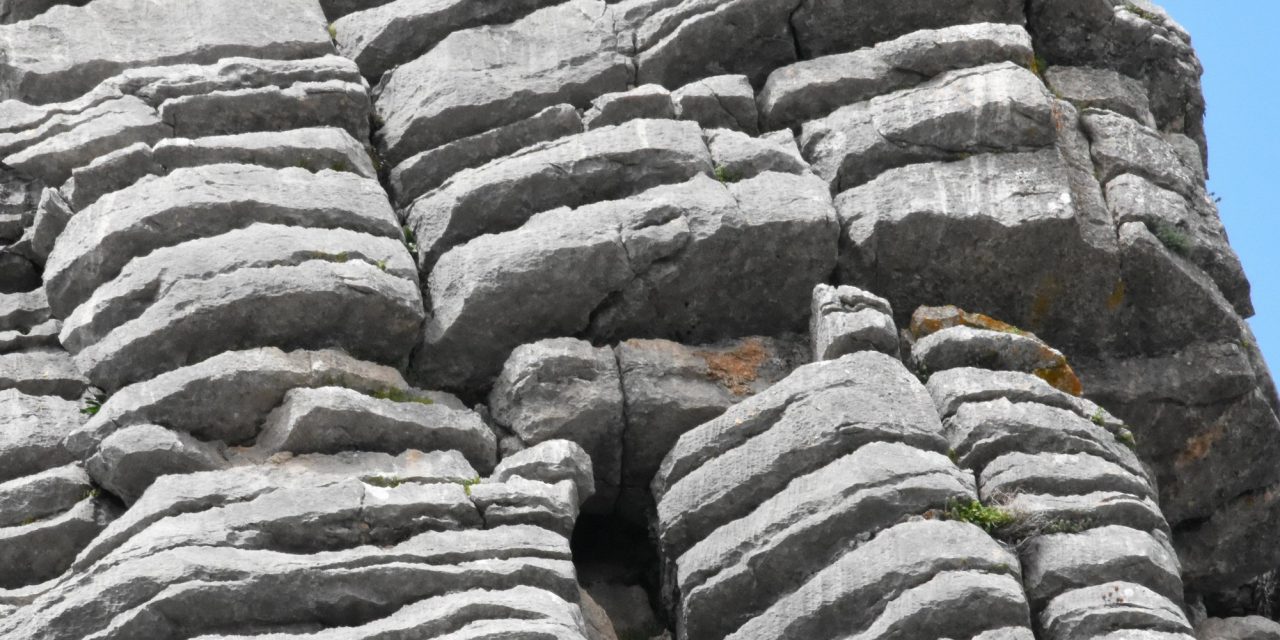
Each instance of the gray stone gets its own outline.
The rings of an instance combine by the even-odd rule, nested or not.
[[[794,127],[829,114],[841,107],[916,85],[927,79],[945,72],[1005,61],[1026,64],[1033,56],[1031,38],[1024,28],[1015,24],[998,24],[983,23],[961,25],[932,30],[920,30],[868,48],[805,60],[781,68],[771,73],[759,95],[760,115],[765,128]]]
[[[1114,492],[1094,492],[1081,495],[1053,495],[1020,493],[1001,501],[1001,507],[1015,515],[1017,520],[1008,533],[1014,538],[1028,538],[1037,535],[1115,525],[1143,531],[1162,531],[1168,533],[1169,527],[1156,502],[1149,498]]]
[[[1004,399],[1014,403],[1037,403],[1070,411],[1112,431],[1118,430],[1124,423],[1090,400],[1074,396],[1052,386],[1042,378],[1029,373],[961,367],[932,373],[926,385],[933,397],[940,416],[945,419],[953,415],[965,404]]]
[[[0,481],[8,481],[64,465],[76,459],[64,445],[64,438],[85,420],[80,404],[55,397],[30,395],[11,389],[0,391]]]
[[[833,192],[841,192],[869,181],[887,170],[914,163],[961,159],[973,153],[1025,151],[1052,145],[1056,135],[1053,97],[1033,73],[1012,63],[1007,62],[948,72],[922,85],[840,108],[825,118],[804,124],[800,142],[804,157],[813,165],[815,171],[832,185]]]
[[[595,348],[585,341],[566,339],[547,340],[522,346],[512,351],[488,398],[495,421],[512,431],[528,446],[551,440],[568,440],[579,444],[591,458],[595,481],[595,493],[584,507],[587,511],[608,513],[612,510],[620,482],[623,431],[624,427],[623,398],[617,362],[612,351],[606,347]]]
[[[464,138],[415,154],[393,168],[389,178],[391,189],[399,206],[406,207],[419,196],[439,186],[455,174],[467,169],[476,167],[531,146],[584,131],[581,115],[570,105],[562,104],[549,107],[529,117],[495,129]]]
[[[726,74],[746,75],[754,85],[759,85],[773,68],[796,61],[797,53],[788,18],[796,3],[785,0],[685,0],[666,3],[639,25],[635,33],[637,52],[637,83],[657,83],[669,87],[681,86],[702,78]]]
[[[73,5],[82,5],[87,3],[82,0],[2,0],[0,4],[0,24],[9,24],[30,19],[55,6],[64,4]]]
[[[158,109],[165,101],[184,96],[200,95],[223,91],[269,87],[287,88],[300,83],[323,83],[334,80],[361,85],[363,81],[354,62],[332,53],[331,46],[325,46],[323,54],[318,57],[297,60],[291,59],[265,59],[254,57],[226,57],[205,65],[190,64],[129,69],[106,81],[99,88],[115,86],[121,91],[140,97]]]
[[[871,182],[841,194],[835,201],[844,228],[838,281],[876,292],[892,302],[901,322],[917,306],[944,300],[964,308],[977,309],[1049,337],[1065,348],[1083,335],[1097,335],[1099,319],[1115,315],[1107,306],[1120,264],[1113,227],[1094,182],[1090,192],[1079,166],[1056,149],[1034,153],[988,154],[950,163],[924,164],[889,170]],[[1016,282],[1025,285],[1010,288],[991,286],[995,282]],[[922,265],[919,256],[930,256]]]
[[[321,0],[320,3],[326,17],[330,22],[335,21],[344,16],[349,14],[374,8],[395,0]]]
[[[797,340],[783,340],[756,337],[691,347],[664,340],[628,339],[615,347],[622,378],[626,423],[622,445],[622,485],[617,514],[646,527],[654,501],[648,486],[667,453],[683,434],[718,416],[734,404],[771,386],[808,361],[807,348]]]
[[[196,364],[172,371],[121,390],[113,395],[89,421],[66,438],[67,446],[79,456],[89,457],[101,441],[118,429],[135,424],[154,423],[176,431],[188,433],[200,440],[221,440],[234,446],[252,441],[265,417],[280,404],[288,390],[299,387],[343,386],[367,393],[403,390],[408,387],[400,373],[392,368],[361,361],[338,351],[297,351],[286,353],[277,348],[261,348],[237,352],[224,352]]]
[[[76,555],[111,519],[111,511],[97,499],[85,498],[69,510],[50,518],[19,526],[0,528],[0,588],[11,588],[43,582],[61,574],[70,566]]]
[[[810,337],[814,360],[832,360],[857,351],[870,350],[878,351],[897,357],[899,348],[897,332],[889,302],[873,294],[851,286],[834,287],[826,284],[818,284],[813,291],[810,326]]]
[[[745,75],[721,75],[701,79],[686,85],[671,93],[677,119],[696,121],[704,129],[733,129],[752,135],[758,135],[761,131],[754,90]]]
[[[646,84],[624,92],[607,93],[593,100],[591,107],[582,115],[586,129],[592,129],[620,124],[629,120],[642,119],[671,119],[676,117],[671,93],[660,85],[654,84]]]
[[[28,243],[29,250],[24,253],[32,262],[43,266],[59,235],[75,212],[58,191],[53,189],[46,189],[43,193],[32,224],[24,233],[22,240]]]
[[[218,443],[203,443],[187,434],[173,431],[156,425],[136,425],[117,431],[103,441],[85,466],[98,484],[128,504],[133,504],[159,475],[182,474],[215,470],[227,466],[225,453]]]
[[[571,481],[563,480],[555,484],[550,484],[514,477],[502,482],[482,482],[469,486],[470,496],[482,515],[486,526],[490,528],[507,525],[530,525],[554,531],[567,538],[572,533],[578,512],[578,496],[576,487]]]
[[[818,469],[865,444],[876,441],[901,442],[936,452],[943,449],[940,425],[923,386],[894,359],[876,352],[864,352],[803,367],[771,388],[739,404],[725,414],[682,436],[664,462],[652,486],[658,503],[657,538],[665,555],[675,558],[726,522],[745,516],[796,477]]]
[[[513,347],[549,336],[588,335],[593,341],[610,342],[641,335],[669,337],[691,342],[798,329],[803,326],[808,288],[830,271],[834,251],[833,222],[824,185],[816,178],[768,172],[748,181],[724,185],[703,176],[682,184],[652,189],[629,199],[540,214],[515,232],[484,236],[446,254],[433,270],[428,284],[434,316],[427,326],[424,347],[415,358],[414,371],[430,387],[461,388],[484,386]]]
[[[520,227],[534,214],[564,206],[574,207],[609,199],[625,197],[657,185],[680,182],[701,173],[710,175],[712,168],[709,153],[696,124],[666,120],[638,120],[533,147],[478,168],[459,173],[435,191],[420,198],[410,208],[406,217],[418,240],[420,265],[426,273],[447,249],[487,233],[496,233]]]
[[[980,23],[999,23],[1022,24],[1024,20],[1023,5],[1017,0],[947,0],[941,3],[929,0],[877,0],[851,5],[841,0],[804,0],[791,16],[801,56],[806,59],[865,47],[923,29],[937,29],[957,24]]]
[[[568,102],[581,109],[600,94],[625,90],[632,79],[631,62],[627,54],[630,38],[614,32],[609,6],[602,0],[572,0],[533,13],[509,25],[460,31],[450,35],[427,54],[392,71],[379,84],[375,107],[384,124],[375,138],[390,164],[397,164],[419,152],[527,118],[550,106]]]
[[[1112,112],[1091,108],[1083,111],[1081,121],[1091,141],[1091,153],[1098,168],[1100,181],[1104,184],[1118,176],[1129,173],[1148,179],[1157,185],[1193,198],[1204,188],[1195,173],[1184,164],[1176,149],[1165,140],[1156,129],[1147,127],[1132,119]]]
[[[966,571],[942,572],[928,582],[904,592],[885,607],[879,618],[863,632],[851,637],[857,640],[870,640],[895,637],[904,638],[932,637],[944,633],[971,634],[1010,624],[1020,624],[1030,627],[1030,614],[1017,577]],[[974,611],[981,611],[982,615],[974,615]]]
[[[6,294],[0,294],[0,331],[17,330],[26,330],[46,321],[50,317],[47,297],[42,289],[36,289],[29,292]]]
[[[286,393],[282,404],[266,417],[252,453],[265,457],[284,450],[297,454],[316,453],[334,453],[346,450],[361,450],[397,454],[410,449],[422,451],[453,450],[460,451],[479,472],[488,473],[496,464],[496,439],[476,414],[468,410],[455,410],[424,399],[400,401],[376,398],[354,390],[338,387],[295,389]]]
[[[799,477],[744,518],[723,525],[678,558],[677,583],[681,592],[682,627],[685,638],[723,638],[781,597],[801,586],[808,576],[821,570],[828,560],[908,518],[935,509],[944,509],[950,502],[974,499],[972,479],[952,465],[942,454],[924,452],[901,444],[871,443],[813,473]]]
[[[1090,638],[1144,638],[1161,639],[1169,637],[1164,635],[1128,635],[1121,633],[1102,635],[1126,627],[1133,630],[1169,634],[1183,634],[1174,637],[1185,638],[1192,630],[1182,610],[1173,602],[1155,592],[1140,585],[1125,581],[1114,581],[1069,591],[1050,601],[1040,615],[1040,625],[1046,636],[1052,640],[1072,640]]]
[[[113,329],[102,339],[75,354],[75,361],[95,384],[111,393],[122,387],[208,358],[224,351],[270,346],[292,349],[340,348],[358,358],[398,367],[406,364],[424,318],[418,286],[364,262],[332,262],[313,259],[298,266],[242,269],[203,280],[182,280],[135,318]]]
[[[161,122],[154,109],[138,98],[126,96],[94,108],[92,117],[64,132],[53,135],[4,158],[5,163],[37,178],[51,186],[60,185],[72,176],[73,169],[87,165],[97,157],[129,146],[139,142],[151,144],[171,134],[171,129]],[[0,32],[7,28],[0,25]]]
[[[501,482],[516,477],[552,484],[565,480],[571,481],[577,489],[579,505],[593,495],[595,488],[592,459],[578,443],[570,440],[546,440],[503,458],[493,470],[492,479]]]
[[[1052,66],[1044,72],[1045,83],[1057,96],[1072,103],[1081,109],[1095,108],[1112,111],[1131,118],[1148,127],[1156,127],[1155,119],[1151,111],[1146,89],[1140,81],[1123,75],[1113,70],[1084,67]]]
[[[86,125],[91,128],[93,121],[104,118],[118,118],[123,114],[139,112],[134,98],[127,99],[118,88],[105,86],[74,101],[41,106],[33,106],[17,100],[6,100],[0,103],[6,115],[11,118],[0,135],[0,155],[9,156]],[[5,172],[6,191],[18,193],[29,187],[23,183],[29,181],[31,177],[11,172]],[[20,200],[8,194],[5,200],[14,199],[11,208]]]
[[[68,353],[60,349],[45,349],[0,355],[0,390],[16,390],[25,394],[57,396],[70,400],[79,399],[90,384]]]
[[[1075,534],[1065,533],[1040,536],[1029,540],[1021,549],[1027,593],[1033,604],[1054,606],[1049,601],[1070,590],[1121,580],[1135,583],[1162,595],[1175,603],[1180,603],[1183,593],[1178,559],[1164,534],[1152,534],[1122,527],[1110,526]]]
[[[245,0],[183,0],[156,6],[140,6],[137,0],[110,0],[80,7],[58,6],[27,22],[0,27],[0,38],[6,42],[9,55],[0,68],[0,95],[38,104],[70,99],[90,90],[100,81],[126,68],[179,62],[208,63],[235,55],[288,59],[323,55],[332,49],[324,30],[324,17],[315,1],[288,0],[264,6]]]
[[[1117,464],[1139,477],[1146,477],[1146,471],[1134,452],[1120,442],[1111,431],[1070,411],[1035,403],[1014,403],[1002,398],[990,401],[965,404],[945,423],[947,437],[956,452],[958,463],[965,468],[981,469],[997,457],[1014,452],[1033,454],[1052,453],[1076,454],[1085,453]]]
[[[57,320],[49,320],[29,329],[19,330],[12,330],[0,332],[0,354],[21,351],[51,349],[61,347],[58,338],[62,324]]]
[[[40,286],[40,274],[35,264],[29,259],[17,252],[13,252],[0,249],[0,293],[27,292]]]
[[[86,165],[77,167],[71,171],[71,179],[66,182],[61,190],[73,210],[81,210],[97,201],[102,195],[123,189],[149,175],[163,174],[162,167],[154,160],[151,144],[156,141],[139,142],[98,157]]]
[[[0,528],[28,524],[70,509],[93,491],[89,476],[78,464],[70,464],[6,482],[0,484]]]
[[[112,330],[144,314],[149,307],[164,299],[169,292],[189,283],[232,273],[238,270],[296,266],[313,261],[364,263],[375,266],[387,274],[417,285],[417,269],[401,240],[342,229],[320,229],[264,224],[253,224],[245,228],[160,249],[132,261],[118,277],[95,290],[89,300],[77,307],[64,321],[61,342],[71,351],[78,352],[105,338]]]
[[[1211,618],[1196,627],[1196,635],[1199,640],[1280,640],[1280,623],[1257,615],[1253,616],[1226,618]]]
[[[188,137],[268,131],[292,128],[331,126],[344,128],[358,140],[368,140],[370,101],[365,87],[361,84],[340,80],[327,80],[320,82],[298,82],[286,88],[272,86],[221,91],[176,97],[165,101],[159,108],[160,119],[172,128],[174,136]]]
[[[1109,491],[1122,493],[1141,498],[1155,499],[1156,495],[1154,489],[1145,478],[1136,476],[1119,465],[1088,454],[1047,453],[1038,455],[1016,452],[996,458],[983,468],[979,476],[979,492],[985,500],[996,501],[1005,496],[1014,496],[1025,493],[1067,495]]]
[[[809,175],[809,165],[801,157],[793,139],[788,139],[783,145],[766,138],[754,138],[742,132],[726,129],[714,129],[705,133],[715,170],[715,176],[723,181],[732,182],[753,178],[765,172],[789,173],[799,175]]]
[[[248,134],[203,137],[192,139],[166,139],[154,146],[154,160],[167,171],[199,165],[227,163],[256,165],[277,168],[299,167],[314,171],[328,169],[351,172],[367,178],[376,179],[377,174],[366,148],[345,130],[337,127],[313,127],[279,131],[267,131]]]
[[[397,0],[353,13],[334,21],[331,28],[339,52],[355,61],[366,78],[375,83],[388,71],[413,60],[432,49],[453,32],[483,25],[509,23],[535,10],[554,4],[554,0],[509,0],[498,2],[476,2],[469,0]]]
[[[903,613],[892,604],[901,596],[942,576],[942,586],[959,571],[986,571],[991,578],[1018,577],[1017,560],[977,527],[957,522],[920,521],[902,524],[887,530],[867,543],[839,557],[829,566],[815,574],[800,588],[776,601],[770,608],[729,635],[734,640],[762,639],[863,637],[856,634],[874,627],[883,614],[893,619]],[[950,622],[955,628],[976,633],[994,627],[1026,625],[1028,614],[1025,599],[987,598],[988,605],[999,603],[981,616],[972,615],[972,609],[944,616],[939,622]],[[924,637],[948,632],[940,628]]]
[[[1062,354],[1033,336],[964,326],[954,326],[931,334],[921,339],[912,346],[911,361],[919,371],[931,372],[970,367],[1006,371],[1016,371],[1031,373],[1061,367],[1066,360]]]
[[[1132,174],[1123,174],[1106,184],[1107,199],[1117,223],[1142,222],[1158,237],[1164,237],[1176,251],[1193,262],[1214,280],[1219,289],[1241,316],[1246,318],[1253,315],[1253,306],[1250,297],[1250,286],[1236,253],[1229,245],[1225,229],[1212,202],[1206,197],[1187,199],[1176,193],[1159,187],[1147,180]]]
[[[211,165],[177,170],[164,177],[146,181],[108,195],[72,218],[51,253],[45,271],[46,288],[55,317],[66,317],[98,287],[118,275],[128,260],[183,241],[212,236],[257,222],[321,228],[343,228],[397,239],[402,232],[378,182],[346,172],[322,171],[314,173],[298,168],[277,170],[246,165]],[[165,220],[165,227],[160,229],[155,221]]]

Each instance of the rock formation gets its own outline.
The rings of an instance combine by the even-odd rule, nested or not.
[[[1280,561],[1280,397],[1248,327],[1250,287],[1207,192],[1201,68],[1186,32],[1149,0],[164,0],[0,0],[0,638],[33,639],[323,638],[792,640],[922,638],[1033,640],[1280,638],[1275,590]]]

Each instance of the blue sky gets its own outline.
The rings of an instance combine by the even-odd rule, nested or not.
[[[1275,100],[1280,96],[1280,67],[1273,59],[1275,25],[1280,24],[1280,0],[1156,0],[1192,34],[1193,43],[1205,68],[1203,80],[1208,108],[1206,121],[1211,171],[1209,189],[1223,199],[1219,206],[1231,242],[1240,256],[1250,280],[1256,315],[1250,322],[1273,372],[1280,374],[1280,221],[1274,213],[1280,198],[1280,167],[1280,119]]]

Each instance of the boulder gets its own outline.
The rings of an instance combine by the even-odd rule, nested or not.
[[[58,396],[68,400],[79,399],[89,386],[89,382],[68,353],[58,348],[16,352],[0,355],[0,390],[16,390],[24,394]]]
[[[74,169],[90,164],[95,158],[137,143],[151,144],[172,134],[172,129],[163,123],[154,109],[136,97],[125,96],[93,108],[91,117],[86,113],[83,122],[65,131],[48,137],[4,158],[4,163],[39,179],[48,186],[59,186],[71,177]],[[0,32],[10,27],[0,26]]]
[[[757,87],[773,68],[796,61],[797,52],[788,17],[796,4],[785,0],[678,0],[674,2],[653,3],[656,10],[637,26],[634,35],[637,53],[637,83],[654,83],[673,88],[704,78],[727,74],[744,75]]]
[[[1044,82],[1056,95],[1074,104],[1081,109],[1095,108],[1115,112],[1128,117],[1148,127],[1156,127],[1145,86],[1142,82],[1113,70],[1084,67],[1054,66],[1044,71]]]
[[[225,454],[216,443],[203,443],[187,434],[172,431],[156,425],[136,425],[115,432],[101,443],[86,464],[88,471],[99,485],[128,504],[132,505],[159,476],[171,474],[185,474],[219,469],[228,466]]]
[[[898,337],[889,302],[875,295],[852,286],[835,287],[820,283],[813,291],[810,326],[810,336],[814,360],[832,360],[857,351],[870,350],[879,351],[896,357],[898,353]]]
[[[778,138],[761,137],[755,138],[741,132],[727,129],[717,129],[705,132],[706,141],[715,167],[714,174],[722,182],[734,182],[749,179],[768,171],[805,175],[810,173],[808,163],[801,157],[793,139],[789,136]]]
[[[1124,638],[1145,639],[1186,638],[1191,631],[1191,627],[1181,609],[1172,601],[1141,585],[1118,580],[1069,591],[1049,602],[1040,615],[1040,625],[1047,637],[1053,640],[1065,640],[1079,638]],[[1115,630],[1125,628],[1153,635],[1127,634]]]
[[[1055,605],[1049,601],[1071,590],[1122,580],[1135,583],[1176,603],[1181,602],[1182,590],[1180,566],[1172,547],[1162,534],[1152,534],[1122,527],[1110,526],[1075,534],[1067,533],[1039,536],[1028,541],[1021,551],[1027,593],[1032,602],[1053,609]]]
[[[696,121],[703,129],[733,129],[754,136],[761,132],[754,91],[745,75],[721,75],[704,78],[686,85],[672,92],[671,97],[677,119]]]
[[[83,548],[104,528],[114,515],[110,507],[93,497],[83,497],[72,508],[52,517],[17,526],[0,528],[0,588],[8,589],[40,583],[58,577],[70,566],[77,553]]]
[[[273,86],[217,91],[171,98],[160,105],[158,110],[162,121],[171,127],[174,135],[187,138],[214,135],[235,134],[296,128],[331,126],[343,128],[358,140],[368,140],[370,103],[365,85],[337,79],[319,82],[298,82],[286,88]]]
[[[668,119],[675,118],[674,106],[671,93],[660,85],[646,84],[624,92],[607,93],[594,99],[590,108],[583,114],[583,120],[587,129],[591,129],[620,124],[629,120],[640,119]]]
[[[595,479],[595,492],[583,507],[590,512],[611,513],[620,482],[623,432],[624,427],[623,400],[617,362],[612,351],[606,347],[596,348],[584,341],[565,338],[546,340],[522,346],[512,351],[489,396],[489,404],[496,422],[512,431],[528,446],[552,440],[569,440],[581,446],[590,457]]]
[[[598,95],[626,89],[632,78],[628,39],[612,30],[611,10],[603,0],[572,0],[540,10],[508,25],[460,31],[450,35],[428,53],[386,75],[378,86],[375,109],[384,124],[375,138],[389,163],[398,164],[416,153],[530,117],[549,106],[568,103],[583,109]]]
[[[1157,185],[1189,197],[1195,197],[1204,187],[1196,172],[1201,168],[1193,170],[1185,164],[1175,147],[1165,140],[1158,131],[1120,114],[1090,107],[1082,112],[1081,121],[1091,141],[1091,154],[1098,169],[1099,179],[1104,185],[1120,175],[1130,173],[1145,178]]]
[[[101,196],[127,187],[149,175],[163,174],[163,169],[154,159],[151,144],[147,142],[139,142],[98,157],[86,165],[77,167],[72,170],[70,179],[61,187],[61,192],[73,210],[78,211],[96,202]]]
[[[81,404],[52,396],[29,395],[17,390],[0,390],[0,482],[5,482],[65,465],[77,458],[63,444],[67,435],[81,425],[87,417],[80,412]]]
[[[96,1],[83,7],[57,6],[24,23],[0,26],[0,38],[7,42],[9,55],[0,67],[0,95],[38,104],[70,99],[90,90],[96,83],[126,68],[182,62],[207,64],[232,55],[292,59],[328,54],[332,47],[324,31],[325,20],[317,3],[312,0],[284,0],[265,7],[246,0],[183,0],[156,6],[138,4],[138,0]]]
[[[999,331],[962,326],[947,328],[922,338],[912,346],[911,361],[917,369],[923,372],[945,371],[949,369],[973,367],[995,370],[1032,373],[1057,389],[1078,397],[1083,391],[1081,382],[1068,363],[1065,356],[1034,336],[1020,330]]]
[[[28,249],[25,253],[32,262],[43,266],[54,246],[57,239],[75,212],[58,190],[46,189],[42,195],[32,224],[24,233],[22,242],[28,242]]]
[[[554,485],[563,480],[570,480],[577,489],[579,504],[594,495],[595,487],[592,459],[582,447],[570,440],[546,440],[502,459],[494,469],[492,479],[503,483],[514,476]]]
[[[0,528],[26,525],[66,511],[94,491],[89,477],[79,464],[69,464],[5,482],[0,483]]]

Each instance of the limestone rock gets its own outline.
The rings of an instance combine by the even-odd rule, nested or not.
[[[17,329],[0,332],[0,354],[21,351],[52,349],[60,346],[58,336],[61,330],[61,322],[57,320],[49,320],[28,329]]]
[[[624,92],[607,93],[593,100],[591,108],[587,110],[583,117],[586,128],[591,129],[620,124],[632,119],[659,119],[676,117],[671,93],[660,85],[646,84]]]
[[[703,78],[726,74],[745,75],[757,87],[772,69],[796,61],[798,54],[789,19],[796,3],[785,0],[679,0],[674,2],[655,3],[657,9],[638,26],[634,35],[637,51],[637,84],[655,83],[668,87],[678,87]]]
[[[10,388],[0,392],[0,444],[0,481],[8,481],[64,465],[77,458],[63,445],[67,435],[81,425],[86,418],[80,411],[81,404],[52,396],[30,395]]]
[[[79,399],[89,386],[89,382],[69,354],[60,349],[45,349],[0,355],[0,390],[16,390],[26,394],[59,396],[68,400]]]
[[[159,175],[163,170],[154,159],[151,145],[147,142],[138,142],[98,157],[87,164],[72,170],[70,179],[63,186],[61,190],[73,210],[78,211],[96,202],[102,195],[125,188],[149,175]]]
[[[1268,619],[1260,616],[1248,616],[1235,618],[1210,618],[1196,628],[1196,636],[1201,640],[1275,640],[1280,637],[1280,623]]]
[[[184,474],[218,469],[227,466],[225,455],[216,445],[203,443],[186,434],[176,432],[154,425],[136,425],[117,431],[103,441],[85,465],[97,483],[129,504],[134,503],[158,476],[170,474]]]
[[[58,6],[26,22],[0,27],[0,35],[8,44],[9,56],[0,68],[0,95],[35,103],[69,99],[90,90],[97,82],[126,68],[179,62],[208,63],[227,56],[244,55],[272,58],[299,58],[327,54],[331,46],[324,32],[324,18],[315,2],[288,0],[265,7],[243,0],[185,0],[143,10],[136,0],[110,0],[80,7]]]
[[[1077,534],[1055,534],[1033,538],[1022,551],[1027,592],[1033,602],[1046,603],[1048,598],[1076,589],[1121,580],[1136,583],[1175,602],[1180,602],[1182,593],[1179,563],[1168,542],[1150,534],[1126,528],[1113,526],[1100,528]],[[1055,607],[1049,602],[1049,610]]]
[[[1073,395],[1080,395],[1082,387],[1080,382],[1062,354],[1033,336],[1023,333],[978,329],[966,326],[956,326],[928,335],[912,346],[911,360],[919,370],[929,372],[965,367],[975,367],[997,370],[1033,373],[1055,387]]]
[[[831,360],[857,351],[874,350],[893,356],[898,356],[898,338],[889,303],[884,299],[852,286],[834,287],[820,283],[813,291],[810,327],[810,335],[814,360]]]
[[[1131,173],[1145,178],[1162,187],[1190,197],[1203,187],[1195,174],[1183,161],[1176,150],[1157,131],[1122,115],[1094,108],[1082,111],[1082,122],[1092,141],[1091,152],[1098,168],[1100,181],[1104,184],[1125,173]]]
[[[748,79],[741,75],[721,75],[701,79],[686,85],[672,92],[671,96],[675,110],[675,117],[696,122],[705,129],[725,128],[741,131],[750,135],[758,135],[761,131],[754,92]]]
[[[1142,83],[1113,70],[1084,67],[1070,67],[1054,66],[1044,71],[1045,83],[1055,94],[1083,109],[1096,108],[1119,113],[1149,127],[1155,127],[1155,119],[1150,110],[1149,98]]]
[[[495,420],[512,431],[528,446],[552,440],[567,440],[577,443],[590,455],[595,481],[595,492],[584,508],[588,511],[611,512],[620,482],[623,427],[623,399],[617,363],[611,350],[604,348],[594,348],[587,342],[569,339],[553,339],[526,345],[513,351],[493,387],[489,400]]]
[[[749,179],[769,171],[801,175],[809,174],[809,164],[804,161],[794,143],[789,137],[779,142],[766,137],[754,138],[738,131],[720,129],[708,131],[705,135],[715,169],[715,176],[722,181],[733,182]]]
[[[792,18],[801,55],[806,59],[865,47],[923,29],[937,29],[957,24],[980,23],[1001,23],[1022,24],[1024,7],[1015,0],[982,0],[975,2],[952,0],[943,3],[915,0],[907,3],[882,0],[851,6],[839,0],[803,0]]]
[[[244,164],[278,168],[299,167],[314,171],[325,169],[351,172],[367,178],[376,179],[377,174],[363,144],[345,130],[337,127],[311,127],[279,131],[269,131],[246,134],[202,137],[193,139],[166,139],[155,145],[153,155],[156,162],[168,171],[206,164]]]
[[[70,464],[6,482],[0,483],[0,527],[9,527],[28,524],[68,510],[94,490],[89,477],[78,464]]]
[[[110,508],[93,497],[84,497],[71,509],[49,518],[13,527],[0,528],[0,588],[11,588],[38,583],[57,577],[70,566],[76,554],[109,522],[113,515]]]
[[[555,485],[562,480],[572,481],[577,490],[579,502],[585,501],[593,495],[595,488],[592,459],[582,447],[570,440],[545,440],[501,460],[494,470],[492,476],[495,480],[504,481],[515,476]]]
[[[1040,623],[1049,638],[1056,640],[1099,637],[1103,633],[1123,628],[1170,634],[1190,634],[1191,627],[1181,609],[1168,599],[1141,585],[1121,580],[1117,580],[1070,591],[1052,600],[1040,615]],[[1131,637],[1142,638],[1148,637],[1163,638],[1168,636],[1128,636],[1117,634],[1119,638]]]
[[[87,165],[97,157],[139,142],[151,144],[171,134],[171,129],[162,123],[155,110],[136,97],[125,96],[94,108],[93,117],[66,131],[49,137],[4,158],[5,163],[38,178],[51,187],[60,185],[72,176],[72,169]],[[0,27],[0,31],[11,27]]]
[[[336,79],[319,82],[298,82],[286,88],[271,86],[220,91],[176,97],[165,101],[159,108],[160,119],[172,128],[174,135],[182,137],[234,134],[292,128],[331,126],[344,128],[358,140],[368,140],[370,103],[366,88],[361,84]]]
[[[49,319],[49,308],[47,298],[42,289],[37,289],[29,292],[8,294],[0,294],[0,331],[17,330],[26,330]]]

